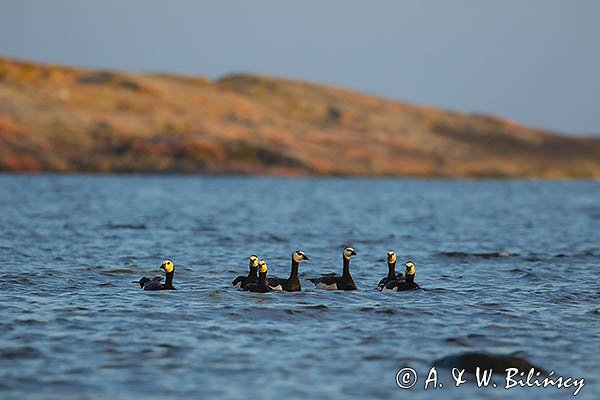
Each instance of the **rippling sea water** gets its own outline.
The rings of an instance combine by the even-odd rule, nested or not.
[[[479,388],[473,383],[454,388],[449,371],[438,371],[443,388],[423,390],[425,376],[437,358],[468,351],[517,354],[558,375],[585,378],[586,385],[576,398],[600,399],[600,183],[592,182],[478,181],[231,178],[132,176],[58,176],[0,175],[0,258],[2,311],[0,321],[0,398],[15,399],[205,398],[299,398],[303,397],[451,399],[534,398],[557,399],[572,398],[573,389],[528,389]],[[300,267],[303,292],[259,294],[235,291],[229,284],[234,277],[247,272],[247,256],[255,253],[269,261],[271,275],[288,276],[290,252],[301,247],[311,258]],[[385,252],[396,249],[400,260],[412,259],[417,267],[416,280],[425,290],[399,293],[380,293],[372,289],[386,273]],[[316,291],[305,278],[341,270],[341,250],[350,243],[358,253],[350,267],[359,290],[354,292]],[[175,261],[175,292],[144,292],[130,282],[144,275],[159,275],[158,267],[166,257]],[[396,386],[396,372],[410,366],[420,374],[418,384],[408,391]]]

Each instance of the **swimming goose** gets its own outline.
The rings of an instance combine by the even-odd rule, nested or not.
[[[141,278],[138,282],[143,290],[176,290],[173,286],[174,266],[173,262],[169,260],[165,260],[158,269],[165,271],[165,284],[161,283],[162,277],[155,277],[151,279],[145,277]]]
[[[143,287],[148,283],[152,282],[159,283],[162,281],[163,277],[157,276],[151,279],[147,277],[143,277],[138,281],[134,281],[131,283],[139,283],[141,288],[145,288]]]
[[[421,288],[414,280],[416,272],[414,263],[410,261],[405,263],[406,269],[405,273],[406,279],[405,281],[396,280],[390,281],[386,284],[385,290],[395,291],[399,291],[416,290]]]
[[[302,260],[309,260],[306,254],[301,250],[297,250],[292,254],[291,269],[289,278],[285,279],[279,278],[275,276],[268,277],[268,285],[271,289],[281,291],[301,291],[301,286],[300,281],[298,277],[298,269],[299,265]]]
[[[357,255],[354,249],[350,247],[346,247],[343,252],[343,275],[341,276],[333,275],[323,276],[319,278],[315,278],[309,279],[315,286],[317,288],[331,290],[357,290],[356,286],[350,274],[349,267],[351,257]]]
[[[403,281],[405,280],[403,274],[400,272],[396,273],[395,268],[397,257],[395,251],[388,251],[387,254],[388,271],[388,275],[380,280],[377,289],[380,291],[385,290],[386,283],[394,280]]]
[[[267,285],[267,272],[268,268],[265,260],[259,260],[259,275],[258,282],[246,285],[243,290],[253,292],[265,293],[273,290]]]
[[[258,267],[258,263],[259,259],[256,255],[252,255],[248,258],[249,260],[249,272],[247,276],[239,276],[234,279],[232,283],[233,286],[239,288],[243,288],[247,285],[251,283],[258,283],[258,273],[257,275]]]

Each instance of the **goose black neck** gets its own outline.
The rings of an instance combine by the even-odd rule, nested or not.
[[[166,273],[164,289],[172,289],[173,287],[173,283],[174,271],[172,271]]]
[[[258,285],[262,288],[267,287],[267,272],[261,272],[260,271],[258,280],[259,278]]]
[[[255,278],[255,280],[258,276],[258,267],[250,266],[250,269],[248,274],[248,278]]]
[[[298,275],[299,262],[295,260],[292,257],[292,263],[291,267],[290,278],[294,277]]]
[[[396,262],[388,262],[388,269],[389,267],[388,275],[388,279],[395,279],[396,275],[395,270],[395,266]]]
[[[414,281],[414,279],[415,275],[413,274],[406,274],[406,282],[409,283],[413,283]]]
[[[350,269],[349,271],[350,263],[350,259],[348,259],[345,257],[343,257],[343,275],[345,276],[349,276],[350,274]]]

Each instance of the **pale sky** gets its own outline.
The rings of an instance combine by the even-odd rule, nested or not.
[[[382,1],[324,0],[320,1],[244,0],[203,1],[185,0],[111,0],[95,1],[61,0],[0,0],[0,54],[38,61],[136,71],[165,71],[207,76],[212,79],[233,72],[251,72],[327,83],[415,103],[468,112],[482,112],[510,118],[525,124],[576,134],[600,134],[600,1],[590,0],[449,0]]]

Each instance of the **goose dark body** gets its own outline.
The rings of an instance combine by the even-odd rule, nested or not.
[[[405,282],[405,278],[404,276],[401,272],[397,272],[399,273],[396,273],[392,276],[387,276],[381,279],[378,285],[377,289],[381,291],[382,289],[387,287],[387,284],[390,283],[390,284],[394,281]]]
[[[249,272],[247,276],[238,276],[232,281],[232,285],[239,288],[243,289],[248,285],[258,283],[258,257],[255,255],[251,255],[249,258]]]
[[[334,275],[320,276],[322,277],[309,279],[317,288],[332,290],[355,290],[357,289],[349,270],[351,257],[358,254],[353,249],[348,247],[344,250],[343,257],[343,272],[342,276]]]
[[[292,254],[291,269],[290,276],[286,279],[273,276],[267,278],[267,282],[269,287],[274,290],[287,291],[292,292],[297,291],[301,291],[301,284],[298,275],[298,271],[301,260],[309,260],[308,256],[301,251],[302,250],[298,250]]]
[[[406,267],[405,280],[393,280],[386,282],[384,290],[397,291],[403,291],[416,290],[421,289],[419,285],[414,281],[415,275],[415,268],[414,264],[410,261],[406,263]]]
[[[243,290],[252,292],[265,293],[272,291],[272,289],[268,286],[267,281],[267,265],[264,260],[260,260],[259,265],[259,273],[258,282],[249,284],[244,287]]]
[[[385,289],[395,291],[401,291],[416,290],[421,289],[419,285],[414,281],[414,275],[407,275],[405,281],[397,280],[393,280],[386,283]]]
[[[143,287],[149,286],[155,284],[161,284],[163,277],[157,276],[151,279],[147,277],[142,277],[139,281],[140,286],[143,290],[145,288]]]
[[[151,279],[146,277],[142,277],[138,282],[143,290],[176,290],[173,285],[174,269],[174,264],[169,260],[165,260],[162,264],[159,269],[165,271],[165,283],[161,282],[163,278],[159,276],[157,276]]]
[[[387,285],[393,285],[395,281],[402,282],[406,281],[405,280],[404,276],[401,272],[395,273],[396,259],[396,253],[392,251],[388,251],[387,255],[388,271],[388,275],[380,280],[377,287],[377,290],[381,291],[385,289],[389,290]]]

